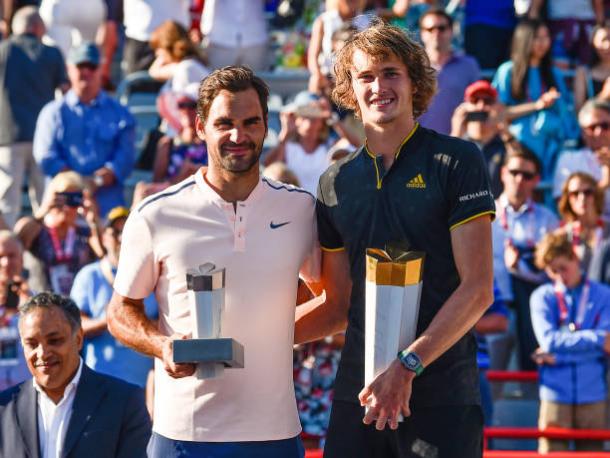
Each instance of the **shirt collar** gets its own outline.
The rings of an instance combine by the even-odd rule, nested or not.
[[[80,380],[82,372],[83,361],[81,357],[79,357],[79,366],[77,371],[75,375],[65,388],[64,393],[61,400],[59,401],[60,403],[69,396],[71,392],[75,390]],[[33,377],[33,385],[36,391],[43,396],[49,399],[43,388],[39,386]]]
[[[86,106],[80,100],[73,90],[69,90],[65,95],[65,101],[67,105],[73,108],[78,105]],[[98,94],[87,106],[94,106],[103,104],[107,96],[106,95],[103,90],[100,90]]]
[[[195,173],[195,180],[198,187],[209,201],[219,206],[223,207],[229,205],[233,206],[233,203],[225,201],[210,185],[205,178],[203,169],[201,169]],[[265,186],[261,176],[260,176],[257,184],[250,194],[244,201],[239,202],[247,206],[259,199],[264,192]]]
[[[414,126],[401,143],[398,147],[395,152],[395,158],[397,158],[404,147],[414,135],[418,129],[420,123],[415,122]],[[366,152],[372,159],[376,159],[376,155],[371,151],[368,146],[368,141],[369,140],[365,139],[364,147]]]
[[[526,213],[530,211],[534,211],[535,207],[535,202],[530,198],[525,201],[520,208],[515,210],[512,206],[508,201],[508,199],[505,194],[501,194],[499,198],[500,203],[503,208],[508,212],[516,214],[522,214]]]

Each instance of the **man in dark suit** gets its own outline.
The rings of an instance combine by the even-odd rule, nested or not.
[[[145,407],[143,392],[140,388],[112,377],[96,373],[84,365],[79,355],[83,340],[79,309],[70,299],[51,293],[39,293],[20,307],[19,330],[25,356],[32,379],[0,393],[0,458],[28,457],[33,458],[85,457],[89,458],[116,457],[144,457],[151,430],[150,419]]]

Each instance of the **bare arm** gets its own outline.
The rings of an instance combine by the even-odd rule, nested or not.
[[[451,239],[454,259],[460,278],[460,285],[443,305],[435,316],[430,324],[408,348],[419,356],[425,368],[442,355],[472,328],[493,301],[493,273],[491,231],[489,216],[482,216],[455,228],[451,233]],[[404,368],[397,358],[386,370],[360,392],[359,397],[361,404],[371,406],[364,418],[364,422],[369,424],[376,420],[377,429],[384,429],[387,421],[392,429],[398,428],[398,414],[410,415],[409,404],[414,373]]]
[[[320,304],[307,304],[297,307],[295,319],[295,344],[313,341],[344,331],[347,325],[347,314],[350,302],[351,280],[349,275],[350,269],[347,253],[343,250],[340,251],[322,251],[322,264],[321,283],[312,286],[312,290],[317,293],[324,289],[326,296],[324,302]]]
[[[104,333],[107,329],[107,318],[94,319],[83,313],[81,313],[81,321],[85,339],[95,337]]]
[[[172,142],[170,137],[165,136],[160,139],[156,149],[156,151],[153,169],[153,182],[160,182],[164,181],[167,175],[167,170],[169,162],[169,158],[170,150]]]
[[[146,355],[158,358],[163,361],[165,368],[169,375],[175,378],[179,378],[192,375],[195,370],[195,364],[177,364],[173,362],[173,340],[185,336],[167,336],[162,334],[152,320],[147,317],[145,313],[143,299],[133,299],[122,296],[115,292],[107,309],[108,328],[111,334],[126,346]]]
[[[491,313],[481,317],[481,318],[476,324],[474,329],[477,333],[482,334],[501,333],[506,331],[508,327],[508,318],[504,315],[500,313]]]
[[[593,9],[595,14],[596,20],[596,24],[600,25],[604,23],[605,17],[604,4],[604,0],[591,0],[592,6]]]
[[[544,0],[532,0],[531,3],[528,13],[528,17],[531,18],[539,18],[541,13],[542,6],[544,5]]]

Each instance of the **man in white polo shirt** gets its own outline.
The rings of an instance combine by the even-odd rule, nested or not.
[[[300,430],[292,382],[292,349],[298,274],[308,281],[315,281],[318,260],[313,197],[301,189],[271,181],[259,175],[259,159],[267,129],[267,86],[251,70],[241,67],[226,67],[212,73],[203,81],[199,91],[197,132],[208,143],[209,167],[159,194],[149,197],[130,215],[124,228],[120,262],[114,286],[115,292],[107,313],[110,332],[123,343],[155,358],[154,434],[149,445],[149,456],[160,457],[188,456],[275,457],[302,457],[304,453],[299,437]],[[245,348],[245,368],[226,370],[220,378],[200,380],[193,376],[195,368],[192,364],[175,364],[172,359],[172,340],[190,334],[192,327],[187,290],[186,271],[207,262],[226,269],[225,308],[222,325],[223,334],[241,342]],[[142,299],[154,291],[159,305],[159,328],[146,318]]]

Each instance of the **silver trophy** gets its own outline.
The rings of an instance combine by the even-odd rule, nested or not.
[[[173,341],[173,357],[175,363],[198,363],[196,374],[198,379],[207,379],[222,376],[225,367],[232,368],[244,368],[244,346],[234,339],[221,337],[222,332],[221,325],[224,308],[225,278],[225,268],[216,268],[215,264],[207,263],[202,265],[197,269],[188,269],[187,274],[187,285],[193,321],[192,339]]]

